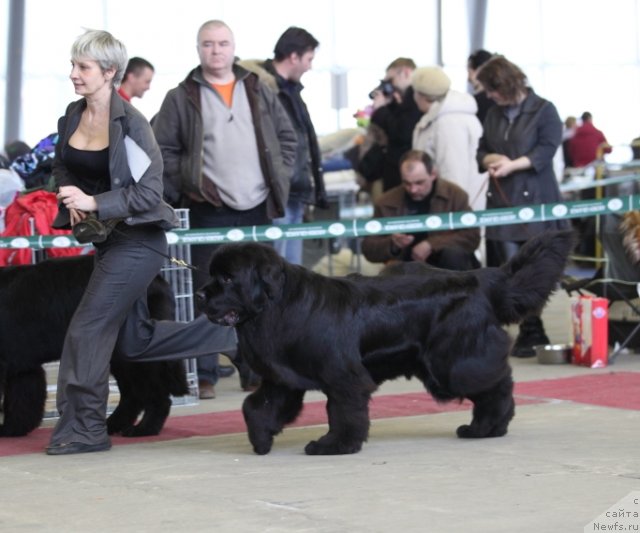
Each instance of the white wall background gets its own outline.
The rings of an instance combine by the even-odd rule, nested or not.
[[[353,112],[369,103],[367,95],[381,77],[387,64],[397,56],[410,56],[421,66],[436,62],[436,0],[396,0],[382,4],[348,0],[328,0],[314,3],[297,0],[178,0],[168,3],[149,0],[27,0],[21,138],[32,145],[53,131],[67,104],[77,98],[68,79],[70,44],[86,28],[107,29],[126,44],[129,54],[145,57],[157,68],[150,92],[134,103],[149,119],[157,111],[167,90],[177,85],[198,62],[195,46],[197,29],[206,19],[224,19],[235,31],[238,55],[243,58],[270,58],[277,37],[291,24],[304,27],[320,40],[313,70],[304,76],[305,98],[319,134],[354,125]],[[555,103],[562,117],[592,111],[595,122],[614,144],[627,143],[640,133],[640,0],[493,0],[489,0],[484,47],[503,54],[523,68],[537,92]],[[447,0],[443,2],[442,39],[444,66],[458,90],[466,90],[466,58],[469,52],[468,35],[467,0]],[[331,108],[331,72],[347,72],[348,106],[339,112]],[[0,124],[4,123],[6,36],[0,44]],[[0,35],[7,36],[8,0],[0,0]],[[5,143],[0,130],[0,146]]]

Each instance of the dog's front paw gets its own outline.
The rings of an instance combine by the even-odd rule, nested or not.
[[[257,443],[253,443],[252,441],[254,452],[259,455],[265,455],[269,453],[272,447],[273,438],[271,441],[267,443],[265,442]]]
[[[457,436],[464,439],[483,438],[487,438],[500,437],[504,436],[507,432],[507,428],[494,428],[488,431],[486,429],[482,431],[472,425],[462,425],[457,428]]]
[[[343,443],[322,438],[316,441],[312,441],[307,444],[305,448],[305,453],[308,455],[334,455],[351,454],[359,452],[362,447],[362,442],[356,443]]]
[[[473,430],[472,426],[468,425],[462,425],[457,428],[457,436],[464,439],[473,438],[478,438],[477,432]]]
[[[273,443],[273,437],[267,433],[263,432],[259,433],[250,430],[248,436],[249,436],[249,440],[252,445],[254,452],[259,455],[265,455],[269,453],[272,447]]]

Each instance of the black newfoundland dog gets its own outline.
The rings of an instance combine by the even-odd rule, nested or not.
[[[262,378],[261,387],[244,400],[243,412],[254,451],[259,454],[269,453],[275,436],[301,412],[305,390],[318,389],[327,395],[328,433],[305,447],[307,455],[358,453],[369,432],[368,404],[372,393],[381,382],[402,376],[418,378],[438,401],[469,399],[474,404],[471,424],[458,427],[457,434],[461,439],[504,436],[514,414],[513,385],[508,357],[511,342],[502,325],[519,322],[526,314],[540,311],[560,278],[573,242],[572,232],[543,233],[527,243],[511,261],[501,267],[459,272],[431,269],[414,274],[402,272],[415,267],[401,267],[392,275],[373,277],[356,276],[339,279],[326,277],[287,263],[269,246],[253,243],[221,246],[214,254],[210,266],[211,281],[198,293],[198,304],[213,322],[237,327],[240,353]]]
[[[41,261],[34,265],[0,268],[0,390],[4,419],[0,427],[0,437],[24,436],[40,425],[43,417],[47,393],[45,375],[42,364],[59,359],[67,326],[80,300],[93,269],[93,258],[89,256]],[[180,396],[189,393],[183,361],[133,363],[114,358],[111,362],[111,371],[117,382],[120,392],[119,404],[108,419],[108,433],[119,433],[125,436],[139,436],[158,435],[171,409],[171,395]],[[151,315],[158,319],[174,319],[175,300],[168,283],[158,275],[148,289],[148,302]]]

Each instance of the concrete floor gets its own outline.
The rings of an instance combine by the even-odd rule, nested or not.
[[[0,458],[1,499],[0,532],[103,532],[216,531],[234,533],[273,532],[277,533],[442,532],[581,532],[586,525],[630,493],[640,490],[639,428],[640,411],[598,407],[567,401],[558,401],[519,406],[506,438],[466,441],[455,438],[455,427],[470,420],[469,411],[373,420],[370,437],[359,455],[316,457],[304,456],[304,444],[324,433],[325,427],[287,428],[277,439],[270,455],[254,456],[245,433],[118,446],[105,453],[60,457],[37,454]],[[535,359],[512,360],[516,382],[613,372],[640,372],[640,355],[626,353],[608,368],[595,370],[568,365],[539,365]],[[219,381],[216,398],[194,406],[173,408],[172,416],[239,409],[244,396],[236,376]],[[565,296],[556,295],[545,318],[553,342],[563,342],[568,336]],[[420,382],[399,380],[384,384],[377,395],[422,391]],[[319,393],[311,393],[306,400],[323,399]],[[639,519],[631,525],[640,531]]]
[[[634,490],[640,490],[640,466],[638,444],[640,412],[560,401],[520,406],[505,438],[465,442],[454,437],[455,427],[470,420],[468,411],[372,421],[370,440],[358,455],[313,458],[302,453],[304,445],[324,432],[324,427],[290,428],[277,438],[272,452],[266,456],[253,455],[245,434],[194,438],[148,444],[117,446],[107,453],[60,457],[33,454],[0,459],[0,478],[3,482],[0,531],[129,532],[163,531],[294,532],[350,533],[355,532],[580,532],[585,525]],[[594,370],[566,365],[538,365],[535,360],[513,360],[516,381],[619,371],[640,372],[640,356],[627,354],[618,358],[613,368]],[[217,398],[194,407],[176,407],[171,416],[182,416],[196,412],[238,409],[242,397],[236,377],[220,381]],[[378,395],[422,390],[419,383],[401,380],[383,385]]]

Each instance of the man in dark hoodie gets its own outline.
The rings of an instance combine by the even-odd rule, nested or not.
[[[168,92],[153,122],[153,129],[162,153],[164,165],[164,189],[167,200],[175,206],[190,208],[190,228],[205,228],[264,225],[273,219],[284,215],[296,153],[296,135],[286,112],[276,95],[259,80],[258,76],[235,64],[235,40],[231,29],[222,21],[212,20],[204,23],[198,31],[197,46],[200,62],[177,87]],[[218,377],[217,358],[206,357],[198,360],[199,383],[202,399],[215,397],[213,386]],[[199,270],[194,271],[194,290],[208,282],[208,264],[214,245],[199,245],[192,248],[192,262]]]
[[[372,182],[381,178],[383,183],[383,190],[386,191],[401,184],[401,178],[399,170],[399,162],[402,155],[411,149],[413,130],[423,113],[419,110],[415,101],[411,84],[412,75],[417,66],[412,59],[400,57],[396,59],[387,67],[385,75],[379,87],[384,93],[392,96],[388,104],[376,109],[371,118],[371,122],[385,133],[387,142],[385,146],[375,142],[363,156],[358,166],[358,171],[367,181]]]
[[[279,38],[274,49],[274,58],[266,61],[242,60],[238,64],[258,74],[261,80],[275,91],[288,114],[297,135],[297,148],[293,175],[284,217],[274,220],[280,224],[297,224],[302,222],[306,204],[324,208],[328,207],[321,165],[321,157],[316,134],[306,105],[300,94],[304,87],[300,81],[304,73],[310,70],[319,42],[305,29],[297,27],[289,27]],[[282,240],[276,241],[275,246],[281,256],[294,264],[302,264],[303,240]]]

